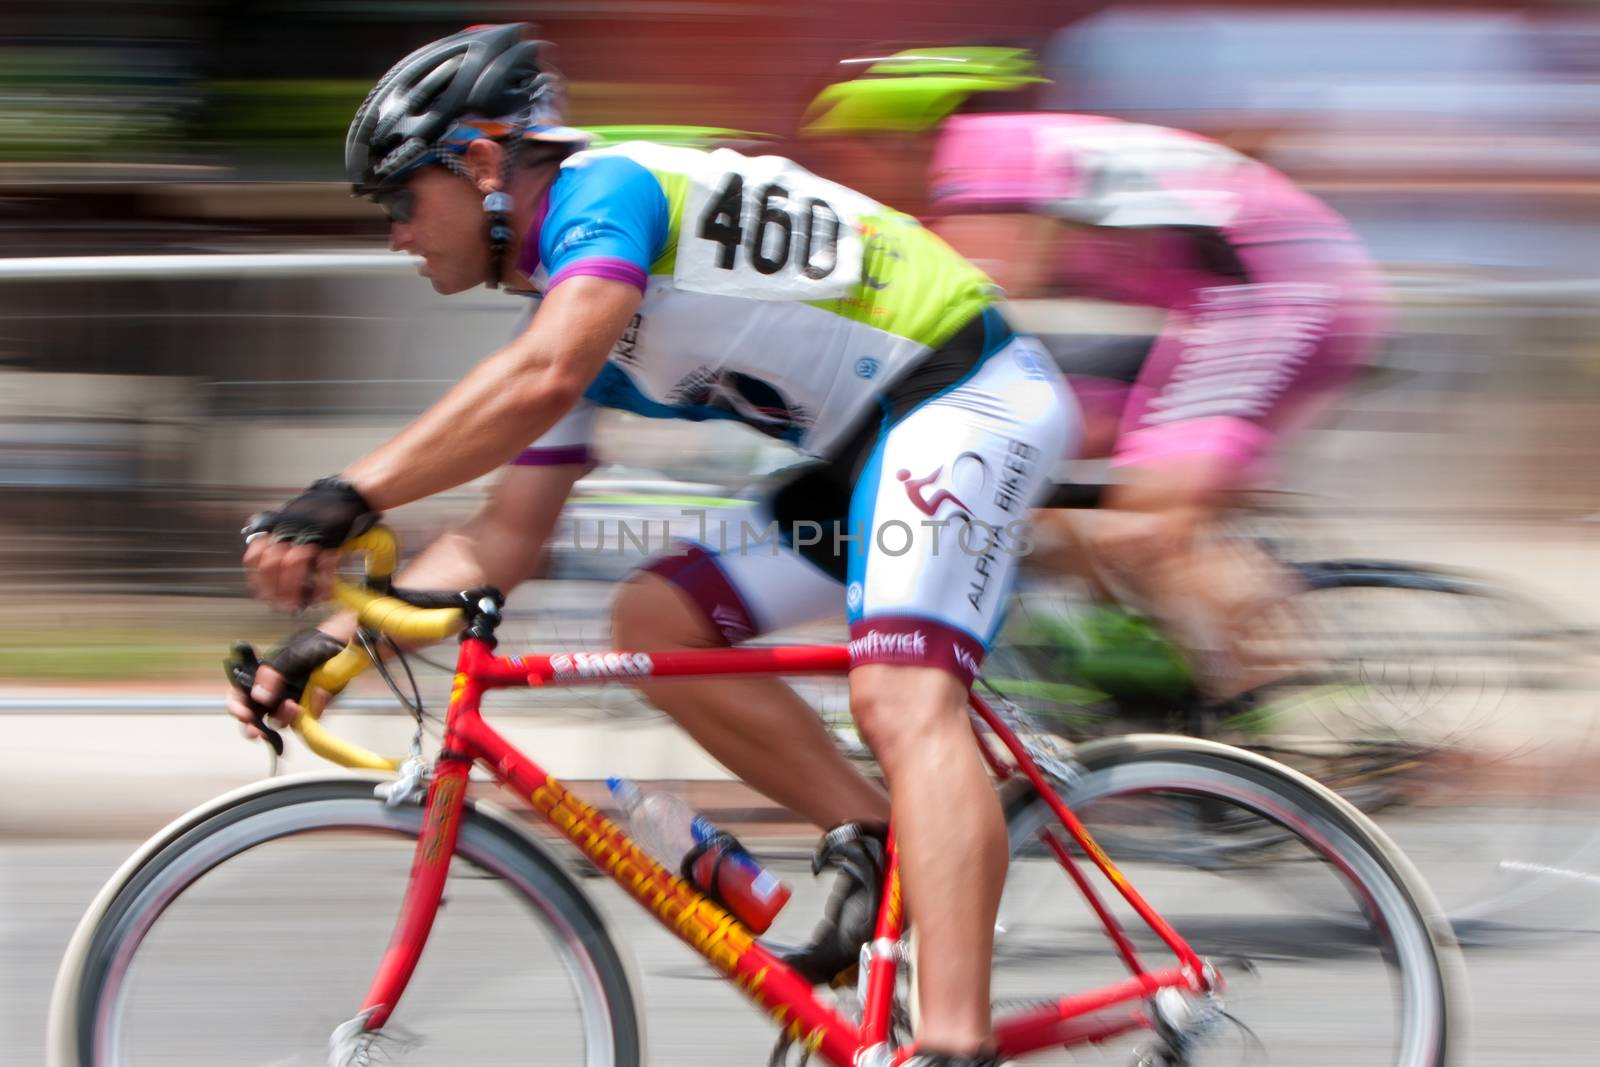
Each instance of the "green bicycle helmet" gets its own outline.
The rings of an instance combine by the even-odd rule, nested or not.
[[[888,55],[846,60],[840,65],[865,68],[858,77],[826,86],[807,108],[801,120],[800,133],[805,136],[882,132],[908,133],[925,131],[939,124],[975,93],[1012,91],[1049,81],[1038,75],[1034,57],[1028,49],[987,46],[911,49]]]

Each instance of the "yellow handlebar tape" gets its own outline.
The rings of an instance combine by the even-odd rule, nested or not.
[[[365,574],[370,579],[386,579],[392,576],[398,565],[398,539],[391,529],[383,526],[375,526],[365,533],[349,540],[340,549],[342,554],[365,554]]]
[[[359,645],[353,643],[318,668],[311,674],[307,687],[307,695],[302,707],[314,717],[320,715],[326,701],[322,696],[312,696],[314,690],[320,689],[331,695],[338,694],[371,663],[369,657]]]
[[[315,754],[340,765],[362,769],[397,770],[398,762],[336,736],[319,722],[319,717],[325,707],[328,697],[339,693],[358,675],[370,665],[370,658],[358,644],[351,644],[315,671],[309,679],[302,704],[303,714],[293,722],[293,728]]]
[[[401,761],[382,756],[362,746],[345,740],[333,734],[318,720],[304,714],[294,721],[293,727],[311,751],[322,758],[339,765],[352,768],[385,771],[397,771]]]
[[[437,640],[453,635],[465,626],[465,615],[460,608],[423,609],[415,607],[395,598],[381,595],[340,581],[334,581],[333,596],[343,606],[356,612],[362,624],[397,639],[406,640]]]
[[[334,696],[371,664],[365,649],[353,643],[314,672],[308,681],[302,715],[292,725],[312,751],[331,762],[360,769],[395,770],[400,763],[333,735],[318,720],[327,700],[318,690]],[[464,611],[455,608],[425,609],[336,580],[333,587],[334,600],[356,612],[362,625],[401,640],[438,640],[458,632],[466,623]],[[344,553],[365,553],[368,579],[389,579],[398,563],[398,543],[392,531],[380,525],[341,546]]]

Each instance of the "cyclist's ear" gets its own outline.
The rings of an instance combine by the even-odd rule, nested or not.
[[[504,148],[497,142],[485,138],[470,142],[464,154],[464,160],[472,180],[480,193],[487,194],[502,189],[505,158]]]

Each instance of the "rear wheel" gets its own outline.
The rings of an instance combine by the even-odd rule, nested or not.
[[[1150,735],[1086,744],[1078,754],[1086,773],[1060,794],[1138,891],[1225,978],[1224,1011],[1185,1053],[1189,1063],[1384,1064],[1425,1067],[1451,1062],[1456,1048],[1452,1025],[1461,976],[1459,956],[1437,907],[1409,864],[1366,818],[1315,783],[1250,753],[1185,738]],[[1044,840],[1071,841],[1048,804],[1024,782],[1012,782],[1005,797],[1013,854],[997,931],[994,989],[1000,1012],[1126,976],[1094,918]],[[1259,865],[1203,867],[1185,852],[1184,826],[1198,807],[1240,823],[1273,828],[1285,838],[1284,859],[1321,884],[1304,899],[1287,898]],[[1172,956],[1074,846],[1072,851],[1132,938],[1147,967],[1170,966]],[[1128,1063],[1128,1042],[1058,1054],[1057,1062]],[[1347,907],[1331,918],[1323,909],[1328,892],[1342,895]]]

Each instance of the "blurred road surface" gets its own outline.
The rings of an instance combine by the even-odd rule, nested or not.
[[[1469,952],[1472,1011],[1469,1061],[1476,1067],[1523,1067],[1530,1064],[1591,1062],[1596,1042],[1594,958],[1600,947],[1600,929],[1591,927]],[[50,984],[63,946],[90,895],[134,846],[132,842],[77,840],[0,844],[0,1061],[18,1067],[43,1063],[43,1025]],[[688,950],[651,923],[607,882],[584,880],[612,921],[618,942],[636,959],[643,987],[651,1065],[766,1064],[774,1034],[768,1021],[710,973]],[[1251,939],[1253,955],[1281,984],[1234,979],[1240,998],[1248,998],[1255,1025],[1286,1027],[1314,1047],[1326,1046],[1329,1064],[1357,1063],[1335,1017],[1362,990],[1350,976],[1361,974],[1314,915],[1275,914],[1217,893],[1206,901],[1186,900],[1185,911],[1230,917]],[[275,956],[320,973],[347,963],[328,929],[290,895],[261,886],[207,926],[210,956],[222,954],[230,936],[273,947]],[[499,986],[509,978],[481,960],[451,954],[451,946],[430,949],[439,995],[464,1012],[465,1036],[440,1061],[441,1048],[425,1046],[393,1063],[569,1062],[548,1046],[524,1059],[504,1059],[488,1043]],[[343,1005],[319,1005],[306,988],[285,988],[267,973],[251,973],[246,988],[206,985],[200,994],[241,1011],[236,998],[248,998],[246,1017],[293,1018],[301,1011],[338,1014]],[[777,929],[783,936],[802,936],[820,911],[822,896],[793,848],[772,864],[797,890]],[[374,929],[384,929],[392,912],[388,885],[373,883],[350,899],[328,889],[345,908],[373,912]],[[570,1023],[559,1004],[543,1000],[514,1014],[535,1036]],[[268,1053],[245,1054],[237,1063],[300,1063]],[[1075,952],[1074,970],[1110,955],[1097,949]],[[1007,957],[1003,941],[1001,969],[1029,966],[1026,954]],[[439,1003],[416,991],[406,1003],[419,1012]],[[1600,899],[1600,875],[1590,871],[1584,890]],[[210,1062],[175,1055],[150,1060],[167,1064]],[[1160,890],[1163,877],[1156,868],[1142,876]],[[1264,1062],[1260,1056],[1225,1056],[1226,1062]],[[203,956],[190,955],[182,966],[205,968]],[[325,861],[330,870],[342,862],[336,853]],[[198,972],[183,971],[192,983],[202,981]]]

